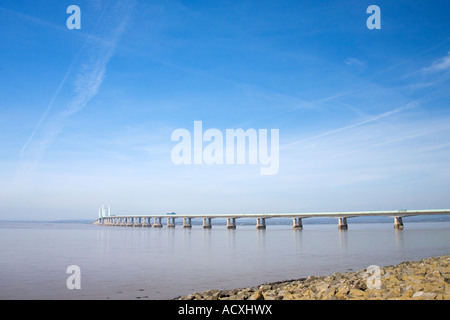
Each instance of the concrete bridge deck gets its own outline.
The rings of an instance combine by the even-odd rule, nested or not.
[[[237,214],[153,214],[131,215],[111,215],[109,207],[107,210],[103,207],[99,210],[99,218],[95,223],[103,225],[120,226],[163,227],[162,219],[167,219],[166,227],[170,228],[175,227],[175,219],[183,219],[183,227],[188,228],[192,227],[192,219],[203,219],[203,228],[212,228],[212,219],[227,219],[227,228],[232,229],[236,228],[236,219],[243,218],[252,218],[256,219],[256,229],[266,229],[265,219],[274,218],[289,218],[293,219],[293,228],[299,230],[303,229],[302,219],[314,217],[333,217],[338,218],[338,229],[348,229],[347,218],[366,216],[385,216],[394,218],[394,228],[399,229],[403,229],[403,224],[402,217],[414,216],[441,215],[450,215],[450,209],[414,210],[404,210],[365,211],[343,212],[325,212],[303,213],[259,213]]]

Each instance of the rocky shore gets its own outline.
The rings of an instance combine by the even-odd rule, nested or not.
[[[210,290],[200,293],[196,293],[177,298],[181,300],[316,300],[386,300],[390,299],[413,300],[450,300],[450,255],[438,256],[417,261],[408,261],[395,265],[380,267],[374,266],[354,272],[342,273],[336,273],[326,276],[312,276],[302,279],[263,284],[256,287],[227,290]]]

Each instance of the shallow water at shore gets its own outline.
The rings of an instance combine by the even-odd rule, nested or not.
[[[394,230],[392,223],[350,223],[348,231],[338,230],[336,224],[307,224],[302,231],[294,231],[290,225],[269,225],[266,230],[255,230],[255,226],[238,226],[236,230],[228,230],[223,226],[215,225],[210,230],[195,226],[191,229],[184,229],[178,226],[174,229],[108,227],[77,223],[38,223],[0,222],[0,299],[166,299],[210,289],[226,289],[257,285],[262,283],[301,278],[312,274],[319,275],[356,270],[375,264],[381,266],[450,253],[450,222],[406,222],[404,230]],[[81,272],[81,289],[69,290],[65,284],[69,275],[65,272],[69,265],[79,265]]]

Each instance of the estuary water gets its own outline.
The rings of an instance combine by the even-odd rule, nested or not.
[[[304,230],[293,230],[291,225],[268,225],[266,230],[256,230],[254,225],[239,226],[234,230],[227,230],[224,225],[214,225],[210,230],[195,225],[190,229],[183,229],[180,225],[173,229],[162,228],[112,227],[81,223],[0,222],[0,299],[166,299],[210,289],[226,289],[253,286],[268,282],[302,278],[311,275],[323,275],[339,272],[355,271],[374,264],[381,266],[450,253],[450,222],[409,222],[404,218],[405,230],[395,230],[392,223],[352,223],[350,218],[348,230],[337,230],[337,224],[304,224]],[[79,266],[81,288],[69,290],[66,283],[71,274],[67,273],[67,268],[72,265]]]

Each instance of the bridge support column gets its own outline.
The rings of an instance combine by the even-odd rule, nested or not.
[[[212,228],[211,219],[212,218],[203,218],[203,228],[208,229]]]
[[[402,220],[402,217],[394,217],[394,228],[397,229],[402,229],[404,228]]]
[[[302,230],[303,228],[302,223],[302,219],[300,218],[294,218],[293,221],[293,229],[296,230]]]
[[[348,229],[347,218],[343,217],[341,218],[339,218],[338,229],[342,230],[346,230]]]
[[[174,228],[175,226],[175,218],[172,217],[168,217],[167,220],[167,227],[170,228]]]
[[[162,227],[161,218],[159,217],[155,217],[154,220],[153,227],[157,228],[161,228]]]
[[[227,229],[236,229],[236,222],[235,220],[237,219],[233,218],[227,218]]]
[[[134,217],[134,222],[133,226],[136,227],[140,227],[142,226],[141,221],[142,218],[138,217]]]
[[[192,227],[191,222],[191,218],[184,218],[183,221],[183,228],[190,228]]]
[[[151,227],[150,218],[145,218],[147,217],[143,218],[142,226],[145,227]]]
[[[257,218],[257,223],[256,228],[259,229],[266,229],[265,218]]]

